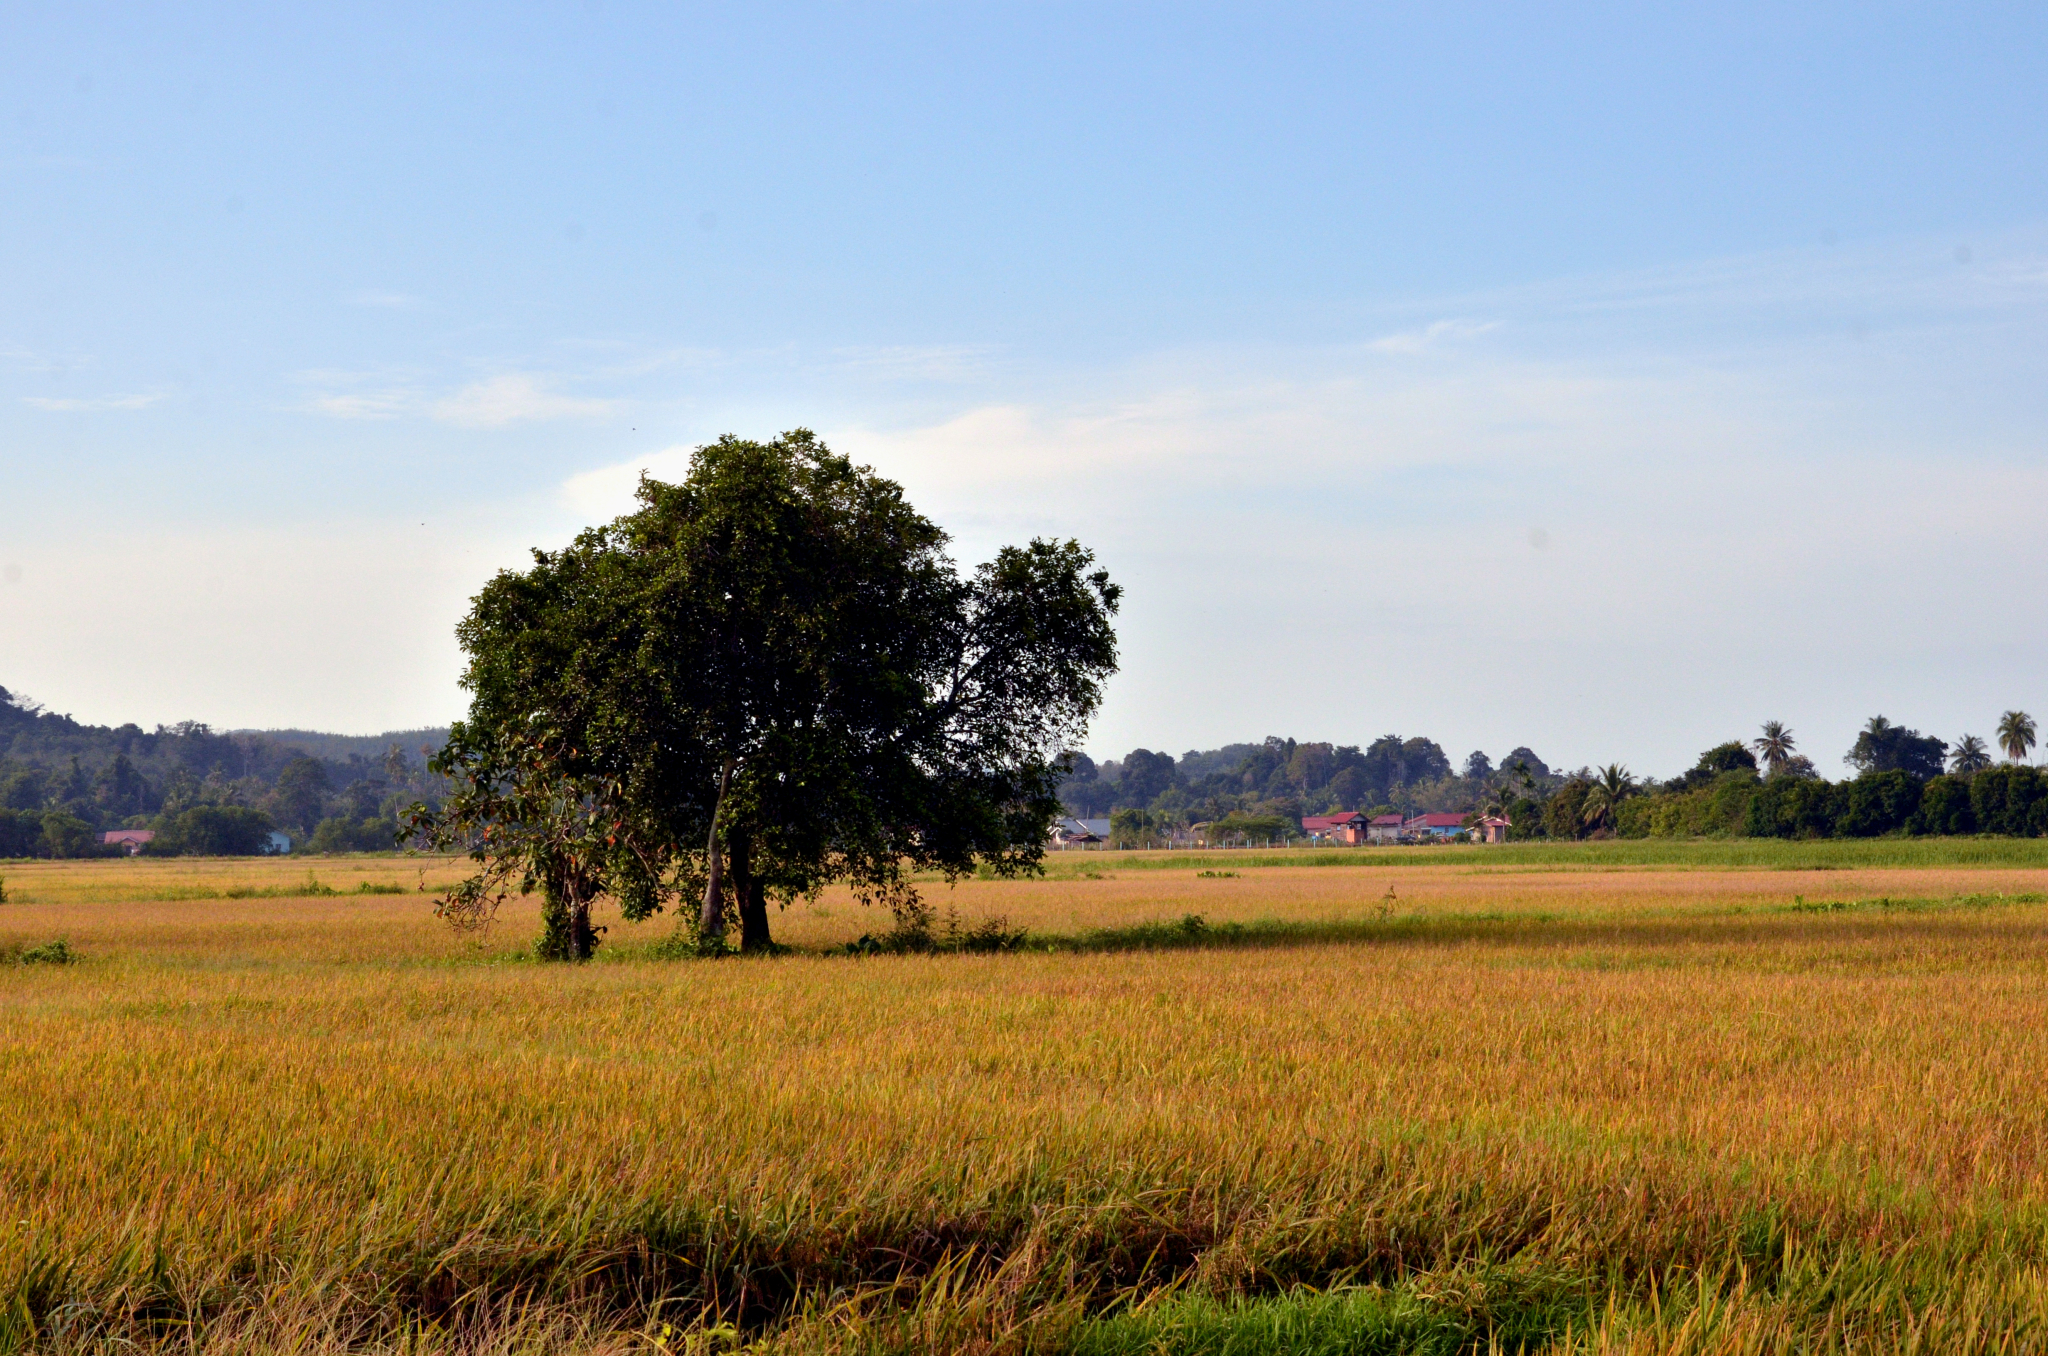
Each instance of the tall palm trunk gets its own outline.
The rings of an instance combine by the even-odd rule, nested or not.
[[[723,891],[723,866],[720,838],[720,820],[735,763],[735,759],[727,758],[723,766],[707,844],[707,880],[700,913],[699,934],[707,941],[723,938],[725,930]]]

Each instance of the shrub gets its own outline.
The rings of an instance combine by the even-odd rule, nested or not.
[[[245,806],[196,806],[174,816],[161,816],[156,822],[156,836],[143,850],[152,855],[248,856],[267,852],[273,824],[268,814]]]
[[[1920,806],[1923,782],[1902,769],[1865,773],[1840,787],[1833,831],[1837,837],[1872,837],[1906,828]]]
[[[0,808],[0,858],[32,857],[41,851],[42,837],[42,817],[37,812]]]
[[[307,846],[310,851],[322,853],[391,851],[396,844],[399,830],[395,819],[372,815],[355,821],[338,815],[321,820],[315,828]]]
[[[2007,765],[1988,769],[1974,775],[1970,782],[1971,810],[1979,830],[2018,837],[2040,836],[2048,832],[2048,778],[2033,767]]]
[[[1972,807],[1970,781],[1963,777],[1944,775],[1929,780],[1922,789],[1920,806],[1909,826],[1912,832],[1935,835],[1961,835],[1975,832],[1977,826]]]
[[[78,954],[69,948],[66,941],[59,939],[33,947],[24,948],[19,945],[0,945],[0,963],[64,965],[76,962],[79,958]]]
[[[1591,784],[1581,778],[1574,778],[1568,781],[1551,796],[1544,809],[1543,824],[1547,836],[1558,839],[1574,839],[1583,837],[1586,830],[1583,821],[1586,798]]]
[[[1747,768],[1721,773],[1687,791],[1640,797],[1624,803],[1618,814],[1617,835],[1624,838],[1665,837],[1740,836],[1747,831],[1749,807],[1760,785],[1755,773]]]
[[[58,858],[79,858],[97,855],[98,839],[91,826],[82,819],[63,811],[51,811],[41,816],[42,855]]]
[[[1264,841],[1285,840],[1302,837],[1302,832],[1298,823],[1281,815],[1261,815],[1234,811],[1208,824],[1206,832],[1207,840],[1212,843],[1235,841]]]
[[[1837,813],[1838,787],[1816,779],[1780,776],[1767,779],[1760,785],[1749,804],[1745,826],[1750,837],[1817,838],[1831,836]]]

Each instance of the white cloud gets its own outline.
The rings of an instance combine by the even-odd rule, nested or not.
[[[1500,328],[1499,321],[1447,320],[1434,322],[1420,329],[1389,335],[1370,342],[1367,347],[1376,352],[1408,354],[1420,353],[1462,340],[1473,338]]]
[[[585,522],[604,521],[631,511],[635,506],[634,494],[643,471],[659,480],[678,481],[686,476],[693,448],[675,445],[622,463],[577,474],[560,485],[559,496],[563,504]]]
[[[387,419],[406,413],[416,407],[418,400],[416,392],[404,390],[321,395],[311,398],[308,407],[316,412],[343,419]]]
[[[54,397],[22,397],[22,402],[34,408],[52,412],[78,412],[143,409],[159,403],[167,397],[162,391],[86,398]]]
[[[551,380],[533,374],[507,373],[471,384],[432,405],[433,417],[442,422],[470,428],[497,428],[520,422],[539,421],[570,417],[592,418],[610,415],[617,409],[616,401],[562,395],[550,389]]]

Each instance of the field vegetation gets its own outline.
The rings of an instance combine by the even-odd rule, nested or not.
[[[1062,854],[1044,879],[927,886],[932,905],[969,928],[997,918],[1024,943],[1002,954],[844,954],[889,918],[834,890],[781,916],[778,957],[672,960],[672,917],[631,924],[601,906],[598,963],[566,967],[527,960],[539,908],[523,904],[480,940],[448,932],[428,902],[464,865],[436,859],[54,862],[7,865],[0,946],[0,1350],[786,1351],[1989,1351],[2037,1349],[2048,1332],[2046,863],[1955,843],[1878,843],[1660,845],[1269,854]],[[25,963],[26,952],[62,941],[67,963]]]

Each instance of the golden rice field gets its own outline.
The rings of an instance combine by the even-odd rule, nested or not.
[[[1984,865],[1616,861],[1474,850],[1312,859],[1077,854],[1041,880],[928,886],[966,924],[1000,914],[1028,940],[1010,954],[825,955],[888,924],[837,893],[774,918],[790,953],[771,959],[663,960],[668,921],[610,927],[601,961],[576,969],[524,961],[534,911],[513,909],[480,941],[446,932],[430,908],[456,863],[340,858],[304,861],[1,864],[0,956],[63,938],[75,962],[0,964],[0,1351],[528,1351],[1546,1352],[2041,1351],[2048,1333],[2048,863],[2011,855]]]

